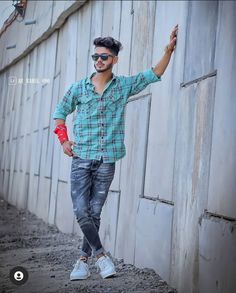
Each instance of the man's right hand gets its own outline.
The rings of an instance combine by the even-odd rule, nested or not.
[[[75,146],[75,143],[72,141],[66,141],[62,144],[63,150],[63,152],[67,155],[71,157],[72,156],[74,156],[74,154],[72,150],[71,146]]]

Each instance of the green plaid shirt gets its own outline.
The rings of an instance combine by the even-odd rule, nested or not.
[[[95,93],[95,88],[92,83],[91,79],[95,72],[88,78],[83,79],[77,82],[73,83],[57,106],[52,119],[62,119],[66,120],[66,116],[76,110],[76,115],[73,129],[75,146],[72,148],[75,155],[84,159],[93,159],[100,160],[102,156],[104,163],[114,162],[125,156],[126,152],[124,142],[124,113],[126,105],[130,96],[137,94],[145,88],[151,83],[156,82],[162,79],[156,75],[152,68],[136,75],[128,77],[122,76],[115,76],[113,73],[113,78],[107,84],[102,94]]]

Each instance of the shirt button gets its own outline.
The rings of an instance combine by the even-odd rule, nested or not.
[[[102,148],[101,150],[103,151],[105,149]]]
[[[104,126],[103,122],[101,125],[102,126]]]
[[[100,138],[103,139],[103,136]]]
[[[103,101],[103,98],[99,99],[102,101]]]

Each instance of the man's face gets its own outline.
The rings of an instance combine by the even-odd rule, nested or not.
[[[110,69],[112,69],[113,65],[117,63],[118,59],[118,57],[113,54],[110,50],[104,47],[96,47],[94,53],[95,54],[102,54],[113,55],[113,57],[109,56],[107,60],[102,60],[100,56],[97,61],[94,61],[94,66],[97,72],[104,72]]]

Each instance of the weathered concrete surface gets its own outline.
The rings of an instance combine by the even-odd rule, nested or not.
[[[229,217],[236,218],[236,168],[236,133],[235,129],[236,121],[236,102],[235,95],[236,73],[236,43],[235,32],[230,29],[236,26],[236,2],[227,1],[223,2],[219,2],[219,28],[217,32],[216,54],[215,61],[215,68],[217,68],[217,78],[215,98],[215,106],[212,139],[211,160],[209,184],[209,193],[207,209],[213,213]]]
[[[71,9],[83,2],[75,1],[48,1],[45,14],[45,21],[40,17],[45,1],[28,1],[28,18],[36,17],[39,21],[36,25],[26,26],[22,23],[14,23],[2,37],[0,44],[0,66],[8,66],[0,70],[0,113],[2,129],[0,134],[1,142],[0,163],[1,167],[0,190],[6,200],[20,208],[25,208],[52,224],[57,224],[61,231],[83,236],[72,213],[69,182],[71,158],[65,156],[53,132],[55,122],[49,117],[71,83],[87,76],[94,70],[91,58],[93,37],[111,35],[120,40],[124,47],[119,56],[119,62],[113,70],[117,75],[130,75],[149,68],[157,63],[163,55],[164,48],[169,39],[169,32],[175,24],[180,24],[177,46],[161,82],[148,86],[143,92],[131,98],[126,115],[126,135],[127,157],[117,162],[115,176],[104,211],[102,219],[101,235],[105,245],[116,256],[140,266],[146,265],[154,269],[182,293],[193,293],[210,288],[214,281],[203,274],[217,263],[210,257],[202,261],[199,251],[212,249],[212,255],[216,255],[225,239],[221,234],[222,226],[227,220],[235,221],[235,165],[236,135],[235,70],[236,40],[235,36],[236,4],[232,1],[194,1],[88,1],[73,14]],[[20,78],[49,78],[49,83],[9,85],[9,76]],[[222,266],[218,285],[228,281],[229,287],[217,286],[224,293],[235,283]],[[207,230],[200,230],[199,223],[205,212],[220,220],[207,225]],[[235,234],[228,239],[224,257],[229,260],[233,253]],[[3,51],[7,41],[17,40],[20,35],[22,43],[13,51]],[[74,114],[66,118],[71,140]],[[208,230],[217,240],[212,247],[208,237]],[[156,248],[160,235],[166,247]],[[71,16],[65,21],[66,14]],[[141,252],[145,254],[143,260]]]
[[[184,65],[184,82],[191,81],[204,75],[208,74],[214,70],[215,47],[216,43],[216,32],[218,12],[218,1],[202,1],[200,5],[198,1],[190,1],[188,7],[188,23],[186,37],[186,45]]]
[[[159,272],[159,273],[163,279],[168,281],[170,277],[171,244],[172,223],[173,213],[173,206],[158,201],[154,201],[144,198],[139,199],[137,214],[136,225],[135,260],[134,264],[141,268],[147,266],[152,268]],[[166,221],[162,221],[163,218]]]
[[[173,202],[175,196],[173,192],[173,175],[175,152],[176,126],[178,122],[177,117],[177,112],[180,96],[180,90],[179,85],[182,81],[185,43],[186,18],[188,1],[157,1],[156,5],[155,24],[153,42],[152,65],[156,64],[163,55],[164,49],[168,41],[168,37],[167,32],[171,31],[174,25],[178,23],[180,28],[178,34],[178,39],[177,50],[171,58],[168,68],[162,77],[162,81],[151,85],[151,100],[150,117],[148,133],[147,150],[145,177],[145,184],[144,193],[145,197],[159,198]]]
[[[175,201],[174,206],[175,210],[173,222],[172,247],[172,279],[180,292],[193,292],[198,286],[199,262],[199,234],[198,223],[206,207],[208,191],[208,183],[210,163],[210,154],[214,99],[215,81],[215,77],[211,77],[189,87],[182,89],[181,101],[179,107],[178,119],[179,123],[177,129],[176,151],[175,166],[174,187]]]
[[[71,1],[59,1],[51,0],[49,1],[39,1],[35,2],[28,1],[25,13],[25,16],[23,20],[18,16],[17,21],[14,21],[11,25],[9,30],[9,26],[1,37],[0,48],[0,70],[9,65],[17,61],[28,53],[41,42],[50,36],[57,29],[61,27],[66,20],[68,16],[80,8],[87,0]],[[31,25],[25,25],[26,20],[36,20],[36,23]],[[16,47],[7,51],[6,47],[15,43]],[[19,26],[20,28],[20,34],[19,31]]]
[[[118,217],[120,194],[119,192],[111,192],[111,190],[108,194],[107,198],[102,210],[101,217],[101,223],[99,232],[101,241],[106,249],[111,252],[111,253],[114,257],[115,253],[116,235],[117,229]],[[78,227],[78,223],[76,223],[77,225]]]
[[[1,250],[0,259],[0,273],[1,277],[0,288],[0,293],[8,293],[12,292],[23,293],[50,293],[54,292],[65,293],[75,292],[84,293],[119,293],[123,292],[132,293],[176,293],[178,292],[169,286],[151,269],[138,269],[131,265],[125,265],[122,260],[114,259],[116,267],[117,273],[115,277],[103,280],[98,273],[94,265],[94,259],[90,259],[91,277],[87,280],[70,282],[69,277],[70,272],[78,256],[78,251],[77,247],[82,243],[78,236],[70,234],[64,234],[58,230],[55,226],[49,226],[35,216],[28,212],[23,210],[18,210],[0,199],[0,246]],[[22,266],[28,271],[29,277],[27,282],[21,286],[13,284],[9,279],[9,270],[17,266]]]
[[[125,140],[127,156],[122,159],[120,184],[121,189],[118,224],[116,250],[116,256],[124,258],[125,262],[130,263],[134,263],[135,251],[136,218],[138,202],[139,197],[143,191],[144,170],[145,162],[145,139],[140,140],[140,137],[145,138],[147,130],[147,125],[150,97],[149,96],[129,102],[128,104],[126,115],[126,124],[125,129],[126,133]]]
[[[200,255],[199,264],[199,292],[203,293],[216,292],[214,293],[232,292],[236,292],[236,280],[235,276],[236,268],[236,223],[207,215],[205,215],[200,223],[199,232],[199,257]]]

